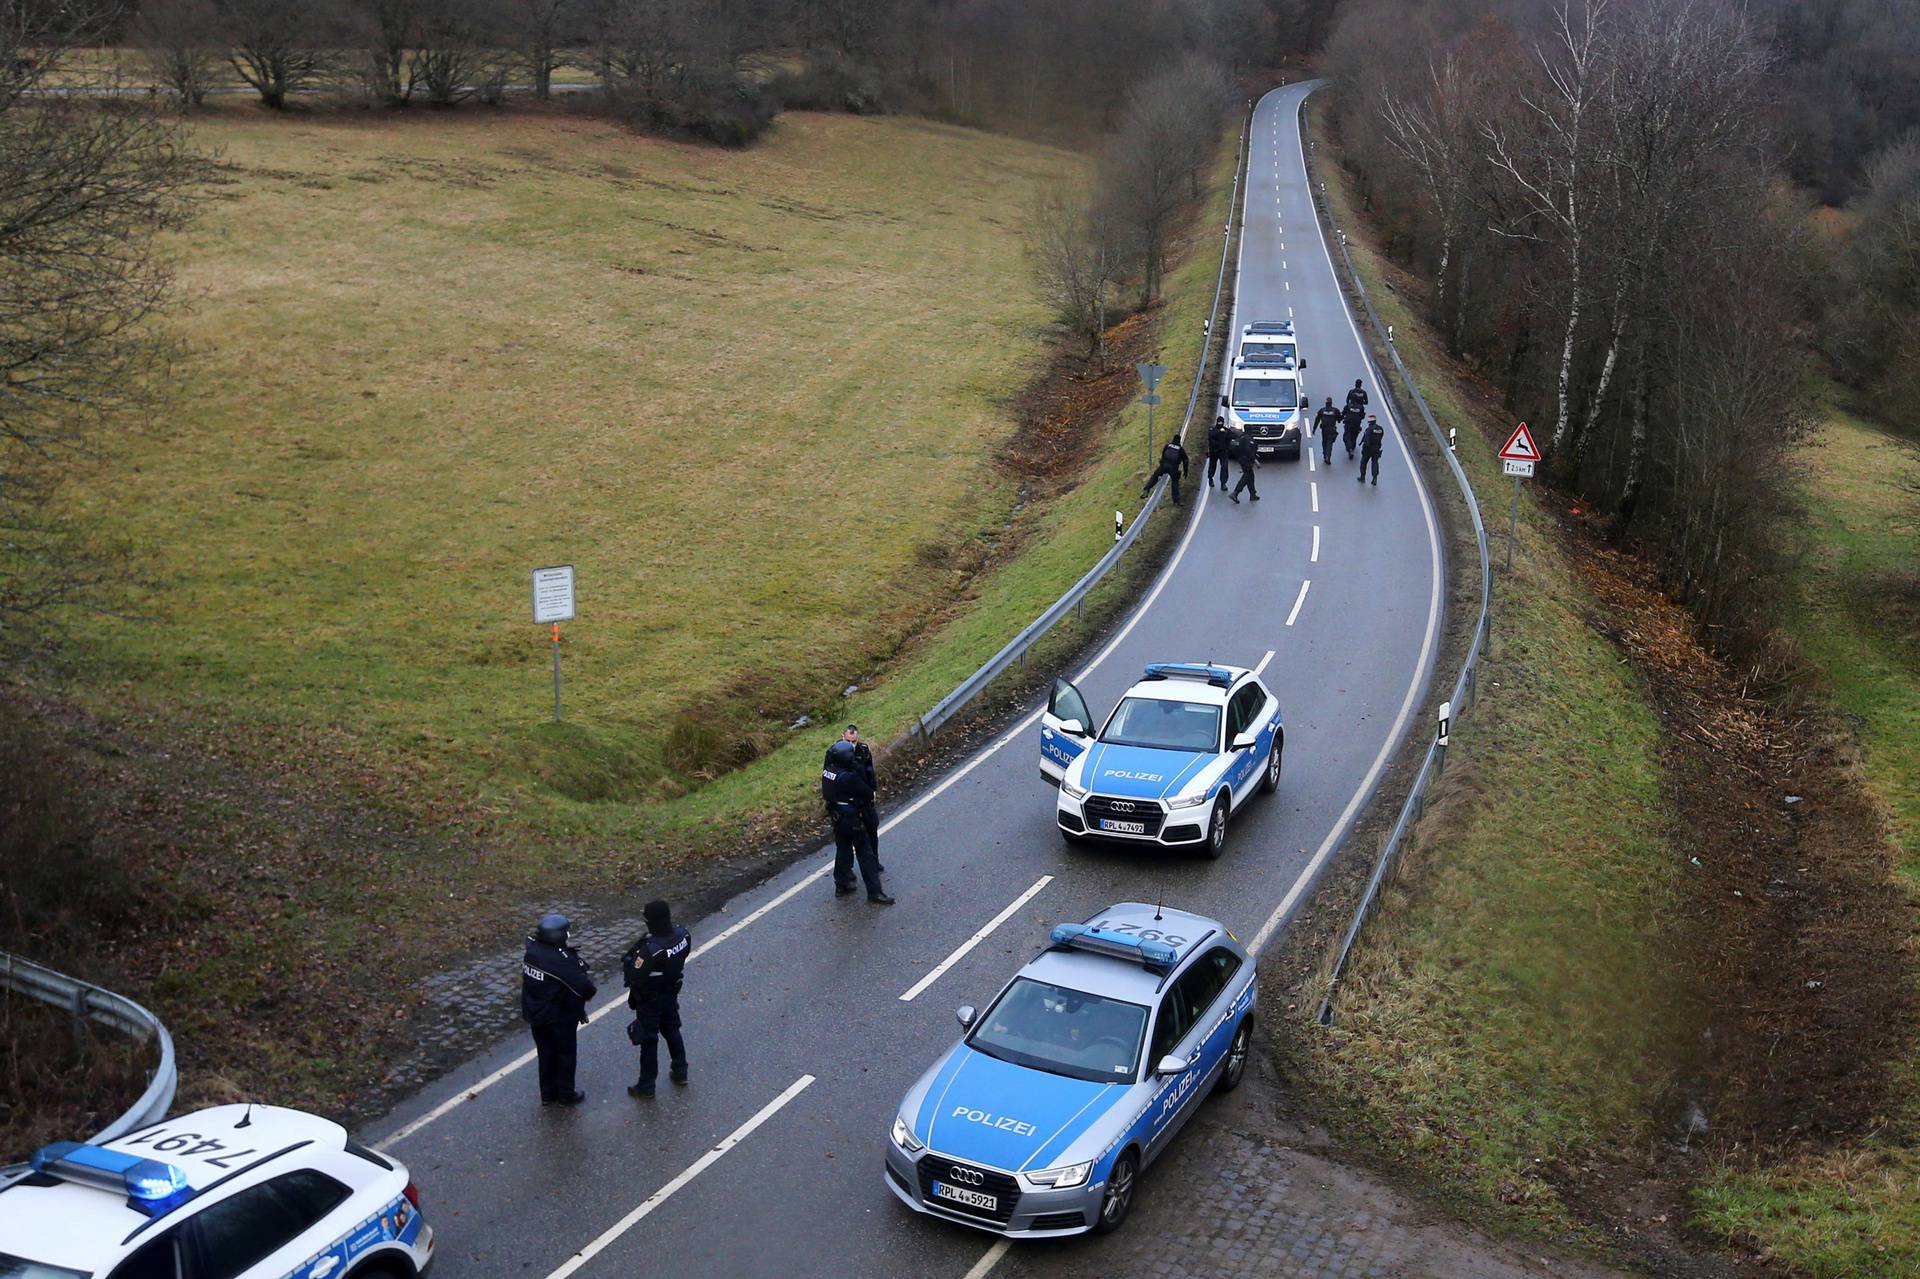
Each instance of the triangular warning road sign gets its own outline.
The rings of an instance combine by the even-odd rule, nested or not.
[[[1523,421],[1514,431],[1498,454],[1501,459],[1519,461],[1540,461],[1542,456],[1527,426]]]

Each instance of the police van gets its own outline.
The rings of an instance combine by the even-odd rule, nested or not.
[[[1221,397],[1222,411],[1231,427],[1248,432],[1258,454],[1300,459],[1307,417],[1308,402],[1296,357],[1277,348],[1234,357],[1228,393]]]
[[[104,1143],[56,1142],[34,1153],[27,1175],[0,1188],[0,1275],[10,1279],[414,1279],[427,1269],[433,1254],[433,1232],[421,1217],[418,1192],[401,1163],[351,1141],[340,1125],[307,1113],[261,1105],[226,1105],[170,1119]]]

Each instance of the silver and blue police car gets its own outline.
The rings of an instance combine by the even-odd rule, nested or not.
[[[1228,821],[1256,792],[1271,793],[1279,785],[1285,734],[1278,701],[1252,670],[1213,664],[1163,663],[1146,666],[1144,679],[1129,689],[1095,736],[1088,704],[1073,683],[1057,679],[1040,726],[1041,775],[1058,788],[1057,825],[1068,844],[1097,839],[1200,849],[1215,859],[1225,850]]]
[[[32,1155],[28,1174],[0,1188],[0,1277],[27,1279],[416,1279],[432,1261],[433,1232],[420,1216],[418,1191],[399,1162],[350,1141],[341,1125],[299,1111],[259,1105],[227,1105],[183,1115],[98,1145],[68,1141],[48,1145]]]
[[[1137,903],[1122,903],[1053,931],[1048,948],[1016,974],[983,1013],[964,1006],[957,1013],[966,1033],[905,1095],[886,1146],[885,1179],[893,1193],[916,1211],[1011,1237],[1046,1237],[1115,1230],[1137,1199],[1139,1173],[1162,1154],[1209,1093],[1239,1085],[1249,1057],[1256,993],[1255,961],[1221,923],[1194,914]]]

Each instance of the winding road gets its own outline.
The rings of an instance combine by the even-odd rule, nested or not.
[[[1379,487],[1356,485],[1357,462],[1319,463],[1317,447],[1296,463],[1270,463],[1259,472],[1262,501],[1234,506],[1195,482],[1188,523],[1167,565],[1114,634],[1072,676],[1101,716],[1150,660],[1213,660],[1261,668],[1281,701],[1287,733],[1281,788],[1236,819],[1222,860],[1066,849],[1053,828],[1054,793],[1038,777],[1037,709],[907,802],[891,796],[883,851],[894,908],[832,896],[828,849],[690,926],[697,944],[682,1000],[694,1082],[637,1103],[623,1092],[638,1069],[614,972],[581,1039],[581,1108],[540,1108],[524,1035],[450,1074],[362,1134],[409,1163],[439,1237],[436,1278],[630,1276],[667,1254],[687,1272],[725,1276],[984,1276],[1008,1249],[990,1236],[911,1214],[883,1186],[881,1146],[903,1090],[957,1034],[952,1008],[986,1001],[1059,920],[1078,920],[1111,901],[1154,898],[1221,918],[1257,947],[1286,925],[1361,812],[1424,698],[1441,630],[1443,563],[1437,516],[1397,425],[1391,421],[1338,284],[1307,187],[1297,118],[1311,84],[1276,89],[1261,99],[1252,120],[1234,331],[1248,321],[1294,318],[1314,404],[1364,378],[1389,434]]]

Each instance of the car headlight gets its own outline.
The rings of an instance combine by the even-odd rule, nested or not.
[[[893,1123],[891,1135],[895,1144],[908,1153],[914,1153],[924,1149],[924,1144],[915,1137],[909,1124],[903,1115],[897,1115]]]
[[[1027,1181],[1038,1187],[1057,1189],[1068,1189],[1083,1185],[1088,1181],[1093,1164],[1089,1161],[1075,1165],[1023,1174]]]
[[[1204,791],[1194,795],[1169,801],[1170,807],[1174,809],[1184,809],[1196,807],[1206,802],[1208,796]]]
[[[1067,797],[1077,800],[1084,799],[1090,792],[1086,789],[1072,784],[1063,780],[1061,786],[1061,790]]]

